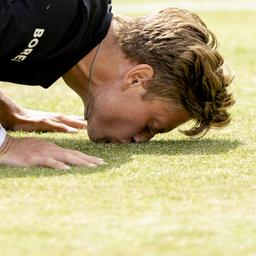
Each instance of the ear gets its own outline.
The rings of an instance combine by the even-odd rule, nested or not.
[[[145,89],[148,82],[154,75],[154,71],[152,67],[150,65],[146,64],[140,64],[138,65],[137,65],[128,71],[124,78],[124,82],[123,87],[124,90],[132,87],[139,86],[143,87]]]

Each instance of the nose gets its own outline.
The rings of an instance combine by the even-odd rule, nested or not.
[[[134,142],[139,143],[147,142],[148,141],[155,136],[151,133],[144,133],[142,134],[138,134],[133,137]]]
[[[150,133],[144,133],[142,134],[138,134],[128,139],[113,139],[104,138],[95,140],[95,142],[100,143],[107,143],[122,144],[137,143],[141,143],[149,141],[154,135]]]
[[[123,139],[119,140],[119,143],[126,144],[132,143],[135,142],[133,138],[129,138],[131,139]]]
[[[102,143],[106,143],[121,144],[126,144],[134,142],[134,141],[131,140],[133,139],[120,139],[122,140],[116,139],[112,139],[114,138],[110,139],[105,138],[103,139],[99,139],[95,142]]]
[[[99,143],[110,143],[110,140],[108,139],[96,139],[98,140],[94,140],[94,142]]]

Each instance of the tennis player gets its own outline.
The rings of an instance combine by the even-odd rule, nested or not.
[[[232,74],[225,71],[224,60],[216,49],[217,41],[214,35],[197,15],[182,9],[170,8],[145,17],[134,18],[112,15],[111,1],[105,0],[2,0],[0,4],[0,80],[33,86],[39,85],[47,89],[58,79],[62,77],[66,84],[80,96],[84,104],[88,135],[95,142],[127,143],[148,141],[157,133],[168,132],[191,119],[195,121],[195,125],[183,134],[190,136],[202,136],[212,127],[221,127],[230,123],[230,116],[226,109],[234,103],[232,96],[226,89],[233,79]],[[39,139],[31,138],[16,139],[7,135],[6,130],[45,131],[53,131],[74,132],[78,129],[86,127],[86,121],[57,114],[34,111],[20,107],[6,95],[0,92],[0,164],[25,167],[38,166],[67,169],[72,165],[89,166],[93,167],[104,164],[104,160],[73,150],[62,148],[54,144]]]

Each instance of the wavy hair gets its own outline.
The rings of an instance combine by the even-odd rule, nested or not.
[[[217,50],[218,43],[215,35],[211,32],[200,18],[195,14],[183,9],[169,8],[147,17],[133,18],[129,18],[118,16],[114,16],[119,24],[119,28],[116,32],[116,38],[122,50],[128,58],[138,62],[150,65],[154,70],[154,76],[147,86],[147,92],[145,99],[160,97],[175,103],[177,107],[187,111],[196,124],[190,129],[182,132],[188,136],[194,136],[203,135],[212,127],[222,127],[226,125],[230,122],[230,115],[226,109],[234,104],[233,95],[226,90],[233,79],[233,74],[224,64],[223,58]]]

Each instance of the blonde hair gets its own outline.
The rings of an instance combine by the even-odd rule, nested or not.
[[[214,35],[197,15],[186,10],[174,8],[169,8],[149,16],[131,19],[117,16],[115,18],[119,24],[119,28],[115,35],[122,50],[127,57],[140,63],[148,64],[153,68],[155,73],[153,78],[149,83],[147,89],[146,99],[158,97],[175,102],[179,108],[185,109],[196,122],[190,130],[182,131],[185,135],[194,136],[204,134],[212,127],[221,127],[227,125],[230,121],[230,115],[226,109],[234,104],[232,94],[228,93],[227,88],[233,79],[233,74],[229,71],[225,72],[224,61],[222,57],[217,50],[218,41]]]

